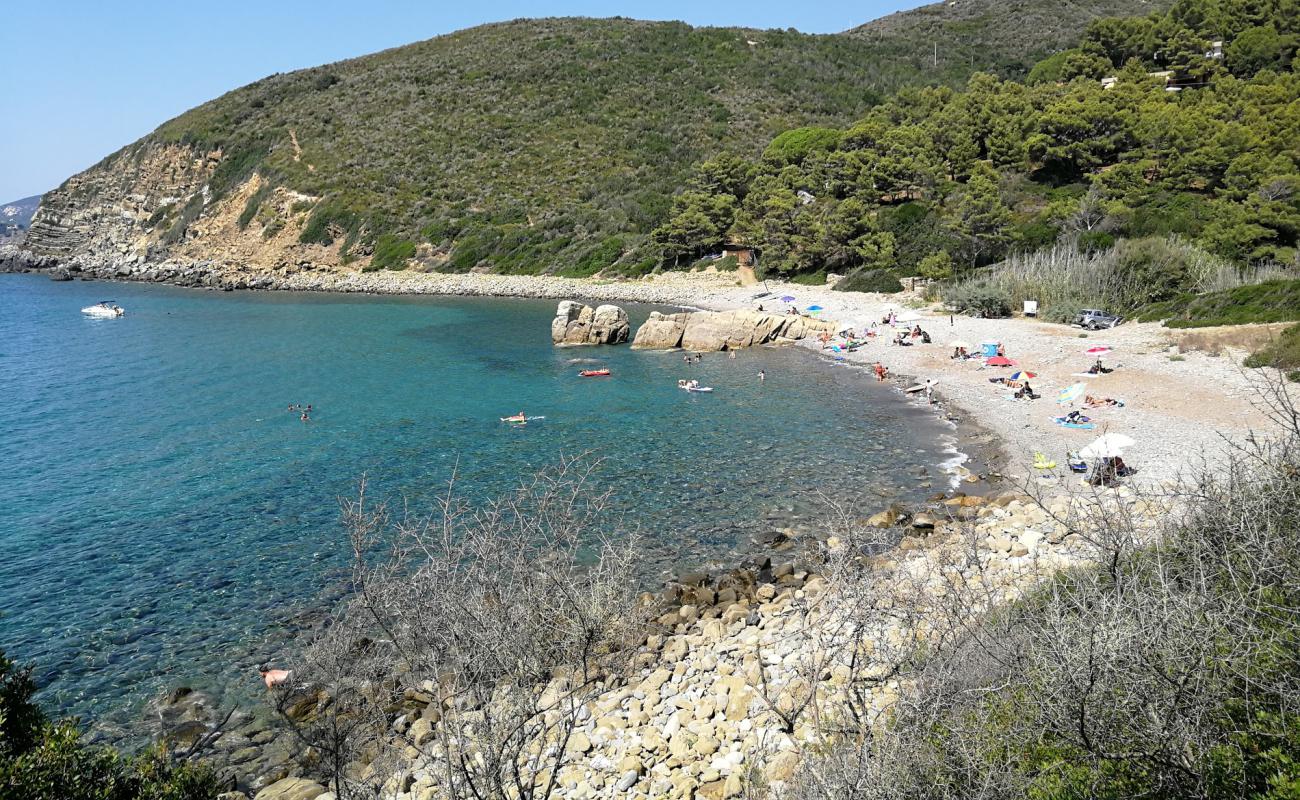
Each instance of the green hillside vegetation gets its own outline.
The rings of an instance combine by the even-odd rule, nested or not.
[[[1085,3],[1062,0],[947,0],[883,17],[847,32],[874,43],[876,57],[889,62],[896,69],[923,73],[928,83],[958,86],[976,69],[997,73],[1003,77],[1022,77],[1040,60],[1076,45],[1086,26],[1095,19],[1162,12],[1170,6],[1169,0],[1091,0]]]
[[[686,264],[731,239],[758,247],[766,273],[789,276],[825,271],[881,270],[947,280],[968,275],[975,269],[1065,241],[1082,253],[1108,250],[1118,239],[1154,239],[1128,263],[1145,270],[1171,235],[1176,249],[1188,244],[1236,268],[1265,263],[1294,267],[1300,220],[1300,81],[1294,71],[1299,14],[1294,0],[1250,4],[1236,0],[1181,0],[1162,16],[1093,22],[1061,68],[1060,82],[1017,83],[977,73],[961,91],[940,87],[905,89],[846,129],[803,130],[777,136],[759,160],[722,155],[701,163],[653,238],[663,265]],[[1206,287],[1176,283],[1129,298],[1130,308]],[[1227,40],[1225,59],[1207,57],[1211,35]],[[1171,70],[1176,91],[1169,91],[1159,70]],[[1114,76],[1115,86],[1104,89],[1099,78]]]
[[[618,261],[625,272],[653,268],[652,254],[642,246],[649,231],[664,220],[671,197],[688,177],[690,165],[721,152],[756,158],[781,131],[802,126],[830,128],[847,124],[899,87],[937,80],[961,83],[976,69],[1000,69],[994,58],[974,57],[939,74],[881,51],[881,37],[806,34],[614,19],[545,19],[486,25],[346,62],[266,78],[185,113],[133,146],[136,152],[155,142],[180,142],[222,150],[224,156],[210,185],[216,197],[224,196],[255,171],[277,185],[319,197],[301,240],[326,244],[342,239],[350,256],[370,255],[381,237],[388,236],[381,265],[400,268],[405,260],[393,258],[427,242],[449,257],[440,268],[458,272],[485,265],[502,272],[562,271],[585,275]],[[177,229],[167,239],[179,241],[186,223],[166,214],[155,223]],[[255,221],[265,195],[239,218],[243,227]],[[1039,47],[1036,32],[1027,31],[1021,46]],[[1079,26],[1090,15],[1075,10]]]
[[[227,94],[165,124],[142,143],[177,141],[225,151],[211,188],[220,196],[256,170],[272,182],[321,198],[301,239],[325,244],[343,236],[354,254],[368,253],[386,235],[383,265],[400,266],[395,257],[426,241],[450,252],[449,270],[464,271],[488,261],[500,271],[519,272],[573,268],[594,253],[619,259],[637,237],[658,223],[690,164],[720,149],[754,153],[784,128],[807,123],[840,124],[865,112],[898,76],[881,76],[863,43],[849,37],[735,29],[695,29],[683,24],[591,19],[524,20],[484,26],[326,67],[273,76]],[[257,217],[256,205],[240,221],[245,224]],[[300,157],[291,143],[291,132],[301,146]]]

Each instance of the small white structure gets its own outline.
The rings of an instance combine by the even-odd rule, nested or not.
[[[1023,312],[1026,317],[1036,317],[1038,314],[1038,301],[1034,300],[1025,300],[1023,303]]]

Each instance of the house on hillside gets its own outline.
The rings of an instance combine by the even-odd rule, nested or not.
[[[753,268],[757,263],[758,257],[758,250],[750,245],[733,241],[725,244],[722,249],[722,256],[725,258],[730,256],[735,258],[739,267]]]

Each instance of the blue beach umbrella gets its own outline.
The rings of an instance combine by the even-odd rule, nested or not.
[[[780,298],[781,302],[785,302],[787,303],[792,302],[796,300],[796,297],[787,295]]]
[[[823,307],[816,305],[811,305],[806,308],[806,311],[811,312],[818,312],[823,310]]]

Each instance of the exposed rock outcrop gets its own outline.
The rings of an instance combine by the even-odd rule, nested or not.
[[[648,320],[638,330],[632,346],[639,349],[664,349],[678,347],[695,351],[712,351],[734,349],[769,343],[780,339],[795,340],[834,331],[835,323],[792,314],[771,314],[748,310],[732,310],[719,312],[700,311],[669,314],[653,312]]]
[[[552,323],[552,339],[554,344],[564,346],[571,345],[616,344],[625,342],[629,339],[630,326],[626,312],[622,308],[612,305],[602,305],[595,308],[576,301],[566,301],[559,302],[556,316]]]

